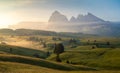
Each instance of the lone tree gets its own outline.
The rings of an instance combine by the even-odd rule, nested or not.
[[[13,50],[11,47],[10,50],[11,54]]]
[[[111,42],[106,42],[106,46],[107,44],[109,47],[110,43]]]
[[[64,52],[64,47],[62,43],[58,43],[60,44],[55,44],[54,52],[57,56],[56,55],[56,60],[57,62],[61,62],[61,59],[59,57],[60,54]]]
[[[92,46],[92,49],[95,49],[95,46]]]
[[[47,46],[45,42],[43,44],[44,49],[45,48],[47,47]]]
[[[49,51],[46,52],[48,57],[49,55],[50,57],[50,52]]]
[[[90,44],[90,40],[88,40],[87,42],[88,46]]]
[[[69,43],[76,43],[77,42],[76,39],[71,39],[70,38]]]
[[[70,63],[68,59],[67,61],[65,62],[69,64]]]

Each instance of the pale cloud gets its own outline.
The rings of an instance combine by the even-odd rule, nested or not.
[[[34,1],[32,0],[0,0],[0,7],[3,8],[1,7],[5,8],[9,7],[10,9],[10,7],[21,6],[30,4]]]
[[[24,8],[24,6],[34,5],[39,4],[44,4],[50,1],[53,1],[51,0],[0,0],[0,9],[3,10],[8,10],[6,11],[11,10],[15,8],[17,9],[20,8]]]
[[[0,0],[0,6],[11,5],[23,5],[33,3],[45,3],[49,1],[52,1],[50,0]]]

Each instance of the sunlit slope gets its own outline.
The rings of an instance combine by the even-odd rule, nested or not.
[[[20,63],[12,62],[0,62],[0,73],[119,73],[120,71],[111,71],[113,70],[109,71],[92,71],[94,70],[88,71],[81,71],[83,70],[77,71],[62,71],[48,68],[37,66]]]
[[[120,48],[113,49],[107,48],[99,48],[95,49],[85,50],[81,49],[83,50],[77,50],[79,49],[72,51],[74,50],[68,51],[67,51],[61,54],[60,57],[63,61],[64,62],[68,61],[67,60],[71,61],[69,62],[73,64],[85,65],[97,68],[104,69],[113,69],[117,70],[115,69],[119,70],[120,68]],[[47,59],[51,60],[55,60],[55,55],[52,55],[52,56]]]
[[[9,62],[14,62],[26,64],[34,65],[44,67],[55,69],[62,70],[73,70],[76,68],[68,66],[67,65],[63,65],[58,63],[54,63],[52,62],[46,61],[42,59],[29,57],[20,56],[16,55],[4,54],[0,54],[0,61]]]
[[[64,64],[60,63],[62,64],[59,63],[51,62],[44,59],[39,58],[35,58],[32,54],[37,52],[39,54],[43,53],[43,55],[45,55],[47,54],[41,51],[36,50],[32,50],[27,48],[20,47],[7,45],[0,45],[0,61],[9,62],[15,62],[20,63],[33,65],[38,66],[49,68],[53,69],[64,70],[94,70],[94,69],[87,67],[79,66],[79,67],[71,65]],[[12,52],[11,53],[10,48],[12,48]]]
[[[92,71],[96,70],[96,69],[85,66],[78,66],[61,63],[59,63],[48,61],[43,59],[37,58],[28,57],[15,55],[7,54],[0,54],[0,62],[6,62],[19,63],[32,65],[40,67],[48,68],[58,70],[68,71],[72,71],[77,70],[78,71],[79,70],[83,70],[87,71],[90,70],[94,70]]]
[[[0,45],[0,51],[1,51],[13,54],[18,55],[26,56],[35,57],[35,56],[33,55],[38,54],[40,58],[46,58],[47,57],[46,52],[38,50],[27,48],[15,46],[7,45]]]
[[[28,57],[25,57],[16,55],[12,55],[4,53],[5,54],[0,54],[0,73],[42,73],[40,72],[45,73],[52,73],[50,72],[55,73],[102,73],[100,72],[105,73],[119,73],[120,71],[116,71],[112,70],[108,71],[109,70],[99,70],[97,71],[91,68],[90,68],[83,66],[78,66],[70,65],[66,64],[58,63],[47,61],[40,59]]]

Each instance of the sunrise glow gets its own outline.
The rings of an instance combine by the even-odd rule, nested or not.
[[[9,25],[14,24],[16,21],[12,16],[7,14],[8,15],[4,14],[0,14],[0,28],[5,27]]]

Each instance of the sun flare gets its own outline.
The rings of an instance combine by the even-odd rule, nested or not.
[[[4,14],[0,14],[0,27],[6,27],[8,25],[13,24],[14,20],[15,21],[13,17],[10,15]]]

